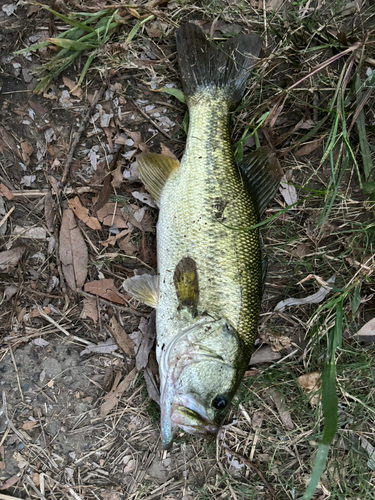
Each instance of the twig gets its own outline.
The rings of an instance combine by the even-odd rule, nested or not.
[[[73,339],[78,341],[86,345],[92,344],[91,343],[91,342],[85,339],[83,339],[74,335],[72,335],[64,328],[58,323],[45,313],[41,307],[38,307],[38,311],[40,315],[52,324],[68,337],[72,337]]]
[[[21,397],[23,403],[24,401],[24,396],[21,388],[17,365],[15,361],[15,360],[12,348],[10,345],[8,345],[10,354],[11,356],[15,371],[17,380],[18,387]]]
[[[39,498],[42,500],[46,500],[45,496],[43,495],[35,485],[31,479],[27,474],[24,478],[24,482],[28,484],[34,491],[38,498]]]
[[[0,227],[4,224],[11,214],[15,209],[15,206],[13,206],[9,211],[3,218],[4,219],[1,219],[0,223]]]
[[[56,295],[50,294],[43,292],[38,291],[28,287],[24,285],[22,285],[22,288],[31,293],[37,295],[53,299],[61,299],[64,297],[61,295]]]
[[[16,198],[24,197],[29,198],[36,198],[46,196],[48,192],[48,189],[41,190],[11,190],[11,194]],[[95,192],[100,190],[102,186],[99,186],[96,188],[92,186],[84,186],[79,188],[65,188],[64,194],[68,195],[75,194],[82,194],[91,192]]]
[[[133,104],[142,115],[156,128],[159,132],[170,140],[173,138],[151,119],[149,115],[142,110],[131,97],[127,96],[127,97]]]
[[[76,148],[86,127],[91,115],[93,112],[97,104],[102,97],[105,89],[106,88],[102,87],[97,94],[91,106],[85,116],[77,132],[76,133],[68,155],[64,168],[61,181],[62,184],[66,184],[65,183],[69,174],[70,167],[73,160],[73,156]]]
[[[105,304],[116,308],[122,311],[141,317],[146,317],[149,315],[145,313],[141,313],[133,309],[123,306],[117,304],[113,302],[108,301],[96,295],[89,294],[89,293],[78,290],[77,293],[80,295],[84,296],[84,297],[96,300],[97,299],[101,302]]]

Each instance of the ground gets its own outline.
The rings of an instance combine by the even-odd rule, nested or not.
[[[302,497],[311,477],[319,443],[333,440],[314,499],[375,499],[374,374],[374,246],[375,242],[373,161],[375,141],[374,91],[375,63],[373,30],[374,2],[247,0],[243,2],[138,1],[117,11],[107,2],[48,3],[57,15],[36,3],[0,1],[0,374],[0,498],[95,499],[296,499]],[[269,206],[260,228],[269,263],[255,353],[217,441],[179,434],[170,452],[161,450],[158,399],[158,374],[154,350],[154,330],[151,309],[131,298],[122,287],[123,281],[135,273],[156,272],[155,235],[157,208],[139,179],[135,157],[144,150],[183,155],[188,118],[182,96],[173,34],[180,23],[193,19],[218,42],[239,32],[258,31],[264,44],[260,60],[250,79],[244,100],[232,117],[232,142],[236,161],[261,144],[274,149],[284,174],[283,186]],[[14,53],[36,43],[56,40],[67,28],[66,17],[75,12],[80,23],[106,7],[101,26],[92,17],[88,25],[96,30],[90,47],[69,46],[80,55],[60,74],[61,60],[49,69],[58,73],[36,93],[41,76],[34,71],[58,55],[57,43],[20,54]],[[78,88],[74,88],[92,50],[95,56]],[[75,271],[69,274],[66,258],[72,256]]]

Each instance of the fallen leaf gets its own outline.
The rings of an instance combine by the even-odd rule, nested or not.
[[[116,318],[113,316],[110,321],[111,330],[110,330],[118,346],[129,356],[134,357],[135,355],[134,347],[134,343],[129,336],[118,322]]]
[[[361,436],[360,439],[362,448],[363,448],[368,452],[369,456],[369,460],[367,462],[367,467],[374,471],[375,469],[375,447],[363,436]]]
[[[106,226],[111,226],[116,225],[119,229],[128,227],[125,219],[122,215],[120,207],[116,204],[111,202],[110,203],[106,203],[103,207],[96,212],[98,219]]]
[[[271,363],[281,359],[281,355],[277,352],[274,352],[271,347],[272,346],[264,346],[259,349],[252,354],[249,364],[250,366],[252,365],[264,363]]]
[[[23,430],[29,430],[36,426],[37,425],[37,421],[25,421],[22,427]]]
[[[280,183],[279,190],[285,201],[288,206],[289,206],[297,202],[298,200],[297,192],[295,187],[291,184],[289,184],[286,175],[284,175],[281,180]]]
[[[275,332],[267,330],[264,330],[260,332],[259,336],[263,341],[271,346],[272,351],[278,352],[282,350],[291,346],[291,339],[287,336],[280,335]]]
[[[362,340],[370,342],[375,342],[375,318],[374,318],[369,321],[363,326],[361,328],[357,333],[359,340]]]
[[[13,229],[13,234],[21,236],[22,238],[35,239],[42,239],[42,240],[46,239],[47,235],[46,230],[42,227],[36,227],[26,228],[23,226],[15,226]]]
[[[122,238],[117,240],[117,244],[120,249],[128,256],[133,256],[138,250],[136,246],[134,245],[130,239],[132,234],[128,234],[128,235]]]
[[[89,216],[89,210],[82,205],[77,195],[74,199],[69,199],[68,204],[69,208],[73,211],[77,218],[81,220],[90,228],[94,230],[101,230],[101,225],[97,218]]]
[[[322,139],[318,139],[318,140],[313,141],[306,144],[301,148],[294,153],[295,156],[298,157],[304,156],[309,154],[320,146]]]
[[[157,206],[154,200],[150,194],[146,193],[141,193],[137,191],[135,191],[131,193],[133,197],[142,202],[154,208],[157,208]]]
[[[252,416],[252,420],[251,424],[254,431],[261,428],[265,413],[263,410],[256,410]]]
[[[141,134],[137,132],[134,132],[128,129],[125,129],[125,133],[133,140],[134,144],[134,146],[138,148],[143,141],[142,140]]]
[[[65,76],[63,76],[63,80],[64,84],[68,87],[72,95],[76,96],[77,97],[80,99],[82,98],[82,89],[78,86],[72,80]]]
[[[304,391],[308,393],[315,392],[319,390],[321,386],[321,373],[316,371],[306,374],[302,375],[297,378],[299,384]],[[316,406],[320,399],[319,394],[314,394],[310,400],[310,404],[313,406]]]
[[[111,183],[112,179],[112,175],[110,172],[104,179],[102,188],[97,199],[95,207],[96,211],[96,215],[98,216],[97,212],[103,208],[107,203],[110,195],[112,191],[112,187]]]
[[[2,183],[0,183],[0,194],[4,196],[7,200],[11,200],[15,197],[14,196],[10,190]]]
[[[269,389],[267,392],[274,402],[277,408],[280,418],[281,421],[286,428],[291,430],[295,427],[293,422],[291,416],[290,412],[286,409],[284,401],[278,392],[274,389]]]
[[[4,450],[4,446],[2,445],[0,445],[0,471],[5,469],[6,466],[4,461],[5,455]]]
[[[40,477],[38,473],[34,473],[32,480],[36,487],[39,487],[40,485]]]
[[[82,356],[86,354],[95,353],[105,354],[109,354],[117,350],[119,348],[114,340],[115,339],[110,338],[106,340],[97,344],[91,343],[93,344],[88,344],[85,349],[81,351],[80,356]]]
[[[83,237],[74,217],[73,213],[69,208],[63,211],[62,225],[61,223],[59,246],[59,253],[63,271],[66,280],[69,287],[75,292],[83,286],[86,280],[87,274],[88,253],[86,245]]]
[[[147,23],[145,27],[147,33],[149,37],[154,38],[158,38],[164,34],[164,32],[168,26],[168,24],[159,21],[155,21],[151,23]]]
[[[0,270],[3,271],[8,269],[9,267],[17,265],[18,262],[25,252],[27,248],[23,246],[19,246],[7,251],[0,252]]]
[[[18,286],[14,285],[10,285],[5,288],[3,297],[3,301],[6,301],[13,297],[17,292],[18,290]]]
[[[124,229],[124,230],[117,234],[109,236],[107,239],[108,240],[100,241],[100,244],[104,246],[111,245],[115,245],[117,241],[124,237],[129,236],[130,238],[130,234],[131,230],[129,229]]]
[[[135,367],[132,371],[127,374],[122,382],[117,386],[115,390],[111,390],[104,398],[104,402],[101,406],[100,416],[103,418],[116,406],[120,399],[122,394],[129,388],[136,378],[138,372]]]
[[[6,150],[15,155],[18,159],[22,160],[22,158],[19,152],[15,142],[12,136],[4,127],[0,126],[0,151],[2,151]]]
[[[97,295],[107,300],[117,303],[121,304],[125,304],[125,301],[120,292],[118,292],[113,279],[101,279],[103,280],[98,280],[86,283],[84,287],[84,291],[92,294]]]
[[[33,152],[33,149],[29,142],[27,140],[23,141],[21,140],[20,146],[21,146],[22,155],[23,161],[27,167],[30,163],[30,157]]]
[[[177,160],[177,158],[171,150],[162,143],[160,143],[161,150],[161,154],[162,154],[166,156],[170,157],[176,160]]]
[[[153,374],[150,368],[146,367],[144,371],[144,376],[146,383],[147,390],[150,397],[153,400],[158,404],[160,404],[160,394]]]
[[[84,320],[87,317],[91,318],[95,323],[98,321],[98,313],[96,300],[93,298],[84,298],[83,303],[83,307],[82,316]]]
[[[148,363],[148,360],[151,349],[155,341],[156,333],[156,328],[155,321],[156,313],[154,309],[147,319],[141,318],[138,329],[138,331],[132,334],[131,337],[134,342],[136,350],[136,366],[138,371],[139,371],[146,367]]]
[[[48,230],[49,230],[52,234],[54,230],[55,220],[56,210],[55,212],[54,202],[51,190],[48,190],[48,191],[45,197],[44,204],[44,208],[45,218]]]
[[[3,197],[0,194],[0,235],[2,236],[6,234],[7,229],[8,225],[8,221],[5,217],[8,213],[6,209]]]
[[[296,299],[292,298],[281,301],[277,304],[274,310],[277,311],[283,311],[287,307],[295,305],[312,304],[320,303],[332,290],[323,286],[316,293],[300,299]],[[334,283],[335,281],[335,276],[332,276],[327,282],[327,284]]]
[[[307,245],[302,243],[299,243],[295,248],[289,245],[284,249],[287,251],[292,255],[299,258],[302,258],[312,253],[312,252],[311,248]]]
[[[20,477],[16,475],[12,475],[7,481],[1,485],[0,489],[5,490],[10,488],[20,480]]]
[[[115,170],[112,171],[112,179],[111,184],[113,188],[119,188],[122,183],[124,179],[121,169],[122,166],[120,162],[119,162]]]

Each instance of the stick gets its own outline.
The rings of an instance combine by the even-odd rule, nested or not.
[[[133,104],[142,115],[156,128],[159,132],[170,140],[172,140],[172,137],[160,127],[151,119],[149,115],[142,110],[131,97],[128,97],[126,98],[130,99]]]
[[[92,104],[82,122],[77,132],[76,133],[65,164],[61,181],[62,184],[65,184],[69,173],[71,164],[73,160],[73,156],[76,148],[86,127],[91,115],[100,99],[101,99],[105,89],[102,87],[96,96]]]

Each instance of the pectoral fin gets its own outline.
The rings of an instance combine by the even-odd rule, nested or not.
[[[261,147],[251,153],[240,162],[238,166],[245,184],[256,206],[259,216],[262,216],[268,204],[275,194],[279,185],[282,176],[282,172],[275,154],[268,147]]]
[[[159,295],[159,276],[153,276],[146,274],[142,275],[138,275],[131,278],[126,279],[123,283],[123,288],[134,297],[145,304],[155,308],[157,307]]]
[[[180,163],[176,160],[165,155],[152,153],[142,153],[137,159],[141,179],[149,192],[155,200],[158,205],[159,203],[162,190],[170,175],[179,167]]]
[[[199,290],[197,266],[194,260],[189,257],[187,257],[180,260],[175,269],[174,276],[174,283],[179,304],[179,308],[186,307],[189,309],[194,317],[196,316],[199,296]]]

